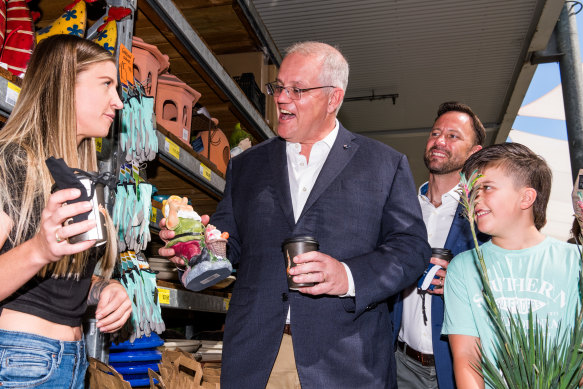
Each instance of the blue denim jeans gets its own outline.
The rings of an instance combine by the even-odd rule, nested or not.
[[[88,365],[84,340],[71,342],[61,341],[32,334],[13,331],[0,330],[0,387],[5,388],[53,388],[57,389],[74,388],[84,388],[85,375]]]

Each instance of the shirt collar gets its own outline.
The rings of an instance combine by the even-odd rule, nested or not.
[[[453,198],[456,202],[460,200],[460,195],[458,191],[460,187],[458,182],[458,184],[451,189],[451,190],[446,193],[442,195],[442,198],[446,196]],[[418,192],[419,195],[428,200],[426,196],[427,195],[428,187],[428,182],[426,182],[420,186]]]
[[[331,149],[337,137],[339,130],[339,122],[336,118],[335,120],[335,126],[333,129],[326,137],[319,141],[314,144],[314,145],[319,144],[321,143],[327,145],[329,150]],[[295,143],[289,142],[286,141],[286,146],[288,150],[299,150],[301,149],[301,145],[299,143]]]

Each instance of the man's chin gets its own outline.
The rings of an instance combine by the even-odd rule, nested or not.
[[[453,173],[458,173],[462,170],[462,166],[457,167],[449,166],[435,166],[429,165],[427,167],[430,173],[434,175],[447,175]]]

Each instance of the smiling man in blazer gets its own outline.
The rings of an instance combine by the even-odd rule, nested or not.
[[[485,139],[485,130],[480,120],[470,107],[458,102],[445,102],[438,107],[437,117],[430,132],[426,145],[424,161],[429,171],[429,180],[420,187],[418,197],[427,229],[429,244],[435,248],[448,248],[454,255],[472,248],[474,244],[469,223],[462,213],[462,207],[459,202],[458,185],[463,164],[470,155],[481,149]],[[395,319],[395,329],[394,336],[397,340],[396,362],[399,389],[435,388],[444,389],[455,389],[451,351],[446,337],[440,337],[444,317],[443,284],[446,278],[447,261],[437,258],[431,258],[431,263],[444,267],[436,274],[441,277],[432,281],[436,288],[431,294],[425,295],[419,294],[415,283],[406,289],[399,297],[394,307]],[[488,238],[484,235],[479,234],[480,243]]]
[[[315,42],[305,42],[292,46],[282,63],[277,79],[268,85],[268,92],[275,100],[279,113],[278,137],[263,142],[232,159],[228,168],[224,196],[211,220],[219,229],[230,233],[228,257],[237,268],[237,277],[225,324],[221,388],[395,388],[396,384],[390,317],[386,300],[414,281],[422,272],[431,254],[411,173],[406,157],[382,143],[349,132],[335,119],[348,83],[348,64],[338,50],[326,44]],[[319,251],[302,254],[293,259],[301,265],[290,270],[296,282],[316,282],[315,286],[302,288],[298,291],[289,291],[281,244],[284,240],[295,236],[311,236],[319,242]]]

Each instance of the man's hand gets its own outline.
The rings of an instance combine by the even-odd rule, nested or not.
[[[427,289],[427,292],[436,295],[443,295],[444,291],[443,287],[445,283],[447,268],[450,262],[439,258],[431,257],[430,263],[443,267],[435,273],[440,278],[431,280],[431,284],[436,285],[433,291]]]
[[[96,311],[97,326],[101,332],[107,333],[111,333],[120,329],[130,316],[132,311],[132,307],[131,302],[124,287],[117,281],[113,280],[109,280],[107,285],[101,291]]]
[[[317,251],[312,251],[294,257],[293,260],[298,265],[290,269],[290,274],[294,276],[294,282],[299,283],[316,282],[316,286],[300,288],[299,291],[303,293],[315,295],[327,294],[330,295],[345,295],[348,291],[348,277],[345,269],[341,262],[327,255]]]
[[[173,248],[167,248],[163,247],[159,249],[158,254],[161,256],[166,257],[178,267],[183,268],[185,264],[182,258],[175,256],[175,252]],[[166,243],[173,239],[175,235],[175,232],[166,228],[166,218],[164,218],[160,221],[159,225],[161,229],[159,233],[159,237]],[[201,220],[202,224],[206,226],[209,222],[210,217],[207,215],[202,215]]]

